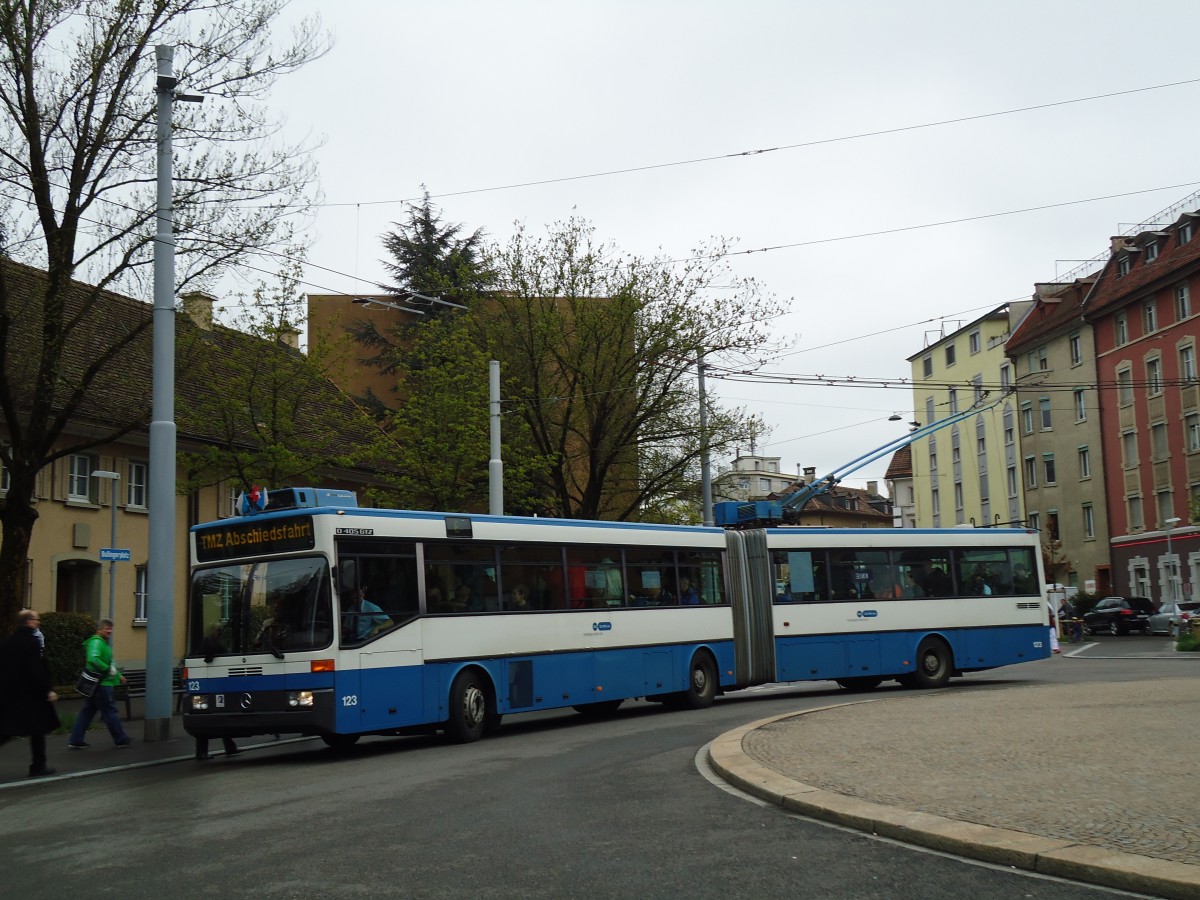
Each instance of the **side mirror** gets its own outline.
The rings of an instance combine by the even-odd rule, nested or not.
[[[357,587],[357,565],[355,560],[346,560],[341,562],[338,568],[337,581],[340,594],[345,594],[354,591]]]

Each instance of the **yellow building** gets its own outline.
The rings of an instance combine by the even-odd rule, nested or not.
[[[149,476],[150,342],[147,338],[130,343],[73,414],[50,451],[53,461],[36,474],[33,497],[36,514],[23,574],[26,603],[40,611],[79,612],[101,618],[112,606],[114,655],[119,668],[145,668],[149,537]],[[220,422],[222,409],[253,418],[262,407],[242,397],[246,382],[259,372],[247,368],[246,359],[266,360],[280,381],[293,380],[304,399],[287,398],[290,431],[319,436],[331,434],[348,447],[369,447],[373,426],[332,384],[304,372],[303,359],[292,334],[275,341],[213,324],[213,297],[196,293],[183,298],[183,311],[176,321],[176,411],[177,445],[175,529],[173,657],[183,657],[188,579],[189,526],[233,514],[235,496],[248,485],[231,473],[206,471],[236,450],[252,455],[263,439],[232,414]],[[151,315],[150,305],[121,295],[78,285],[72,293],[88,299],[88,326],[63,350],[69,372],[89,364],[116,334],[128,333],[130,324]],[[6,260],[5,279],[11,303],[37,304],[44,272]],[[312,478],[323,486],[362,491],[373,471],[363,464],[316,470]],[[9,338],[26,360],[35,358],[37,336],[16,334]],[[0,501],[6,498],[13,484],[11,474],[0,465]],[[105,549],[128,550],[128,558],[110,564],[100,553]],[[5,421],[0,419],[0,443],[13,439]],[[135,426],[119,439],[103,440],[121,430],[123,421]],[[16,328],[28,327],[18,317]]]
[[[1004,343],[1030,306],[1029,301],[1003,305],[949,334],[945,334],[908,359],[912,371],[914,418],[922,427],[980,406],[981,411],[913,442],[911,449],[916,527],[935,527],[1002,525],[1023,523],[1024,513],[1016,396],[1010,393],[1015,379],[1011,362],[1005,355]]]

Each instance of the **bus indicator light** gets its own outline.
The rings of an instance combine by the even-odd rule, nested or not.
[[[335,671],[335,663],[333,659],[318,659],[311,661],[310,669],[311,673],[330,672]]]

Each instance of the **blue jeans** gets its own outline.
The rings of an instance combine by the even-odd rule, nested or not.
[[[86,732],[97,712],[109,731],[115,743],[121,745],[128,743],[130,739],[124,730],[113,701],[113,688],[109,686],[99,685],[92,696],[86,699],[84,707],[76,718],[68,742],[77,745],[85,743]]]

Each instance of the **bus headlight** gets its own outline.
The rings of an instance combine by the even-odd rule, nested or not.
[[[209,698],[205,695],[193,694],[191,697],[191,708],[193,712],[206,711],[209,709]]]
[[[287,701],[289,706],[295,708],[312,708],[314,704],[314,699],[313,692],[309,690],[301,691],[289,691],[287,694]]]

